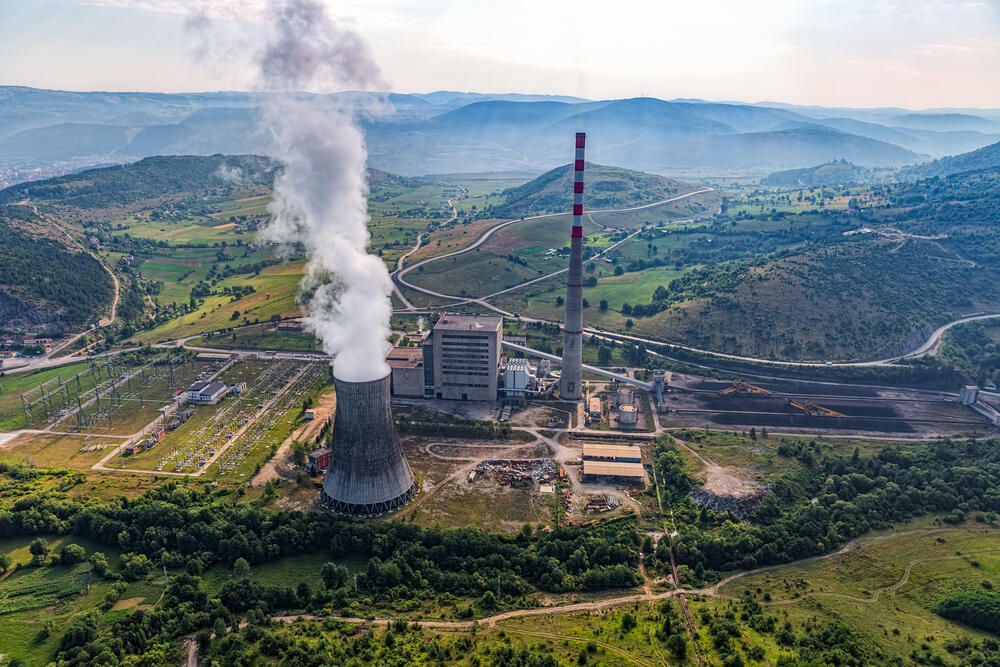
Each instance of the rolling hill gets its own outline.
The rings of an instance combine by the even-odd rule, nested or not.
[[[926,163],[906,168],[899,171],[897,177],[903,180],[916,180],[934,177],[945,176],[970,171],[1000,167],[1000,142],[966,153],[943,158]]]
[[[860,183],[869,181],[872,177],[872,171],[858,166],[844,160],[836,160],[824,164],[802,169],[785,170],[771,173],[760,181],[762,185],[782,187],[812,187],[824,185],[836,185]]]
[[[586,169],[585,210],[619,209],[645,205],[698,189],[695,185],[680,182],[656,175],[619,168],[588,163]],[[569,211],[572,206],[573,165],[569,164],[554,169],[523,185],[501,191],[502,202],[491,209],[492,215],[503,218],[512,218],[543,213]]]

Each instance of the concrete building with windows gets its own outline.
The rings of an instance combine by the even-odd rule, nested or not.
[[[457,400],[493,401],[497,399],[499,366],[502,337],[502,318],[497,316],[462,315],[445,314],[437,320],[425,346],[424,364],[433,366],[434,397],[443,399]],[[427,354],[429,346],[430,361]]]

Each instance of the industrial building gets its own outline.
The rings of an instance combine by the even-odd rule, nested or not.
[[[314,475],[325,472],[329,464],[331,456],[331,450],[325,447],[321,447],[307,454],[307,462],[306,466],[310,474]]]
[[[641,463],[641,454],[640,450],[637,446],[629,445],[608,444],[596,443],[584,443],[583,460],[587,461]]]
[[[636,481],[644,480],[645,476],[645,471],[641,463],[593,461],[583,460],[583,476],[585,480],[598,480],[604,478],[618,478]]]
[[[423,352],[422,347],[412,348],[405,348],[393,347],[385,358],[391,370],[391,391],[393,396],[404,397],[415,397],[419,398],[425,396],[425,376]]]
[[[462,315],[445,314],[438,319],[423,347],[425,366],[430,365],[433,370],[433,396],[443,399],[455,400],[495,401],[497,397],[500,354],[502,339],[502,318],[498,316]]]
[[[504,374],[504,393],[508,399],[525,399],[529,393],[536,391],[537,377],[526,358],[514,358],[508,360]]]
[[[207,404],[215,404],[228,390],[227,384],[220,382],[202,382],[195,382],[185,390],[186,398],[188,402]]]
[[[229,361],[231,357],[231,354],[201,352],[196,355],[195,360],[203,362],[222,363]]]

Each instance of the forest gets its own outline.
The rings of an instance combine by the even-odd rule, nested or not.
[[[995,523],[1000,512],[1000,441],[994,439],[940,440],[908,446],[889,445],[870,457],[832,455],[813,441],[789,440],[779,447],[778,455],[803,464],[770,482],[771,490],[750,516],[750,523],[739,522],[734,516],[699,507],[685,494],[698,482],[690,477],[673,441],[662,437],[654,446],[656,473],[666,486],[677,520],[685,522],[685,530],[674,544],[677,561],[690,567],[697,582],[719,579],[720,573],[778,564],[827,553],[843,546],[846,542],[870,530],[890,528],[893,524],[922,515],[941,513],[946,523],[958,523],[978,512],[986,522]],[[669,547],[661,542],[654,555],[661,568],[669,567]]]
[[[34,304],[58,310],[66,324],[78,326],[85,324],[112,301],[114,288],[111,277],[98,260],[86,252],[69,250],[66,246],[50,238],[27,234],[9,223],[16,221],[22,222],[33,219],[32,213],[24,206],[1,206],[0,211],[0,285],[19,297]]]

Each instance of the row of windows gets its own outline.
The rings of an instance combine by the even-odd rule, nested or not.
[[[447,333],[442,333],[442,339],[445,340],[451,339],[474,340],[489,340],[491,336],[482,334],[476,335],[467,335]]]
[[[452,387],[465,387],[484,388],[488,388],[489,386],[484,384],[462,383],[443,383],[443,386]]]
[[[491,374],[487,372],[461,371],[443,371],[442,375],[461,376],[470,376],[489,377]]]
[[[488,372],[491,368],[489,366],[480,364],[476,365],[466,364],[447,364],[442,366],[443,370],[461,371],[463,370]]]

